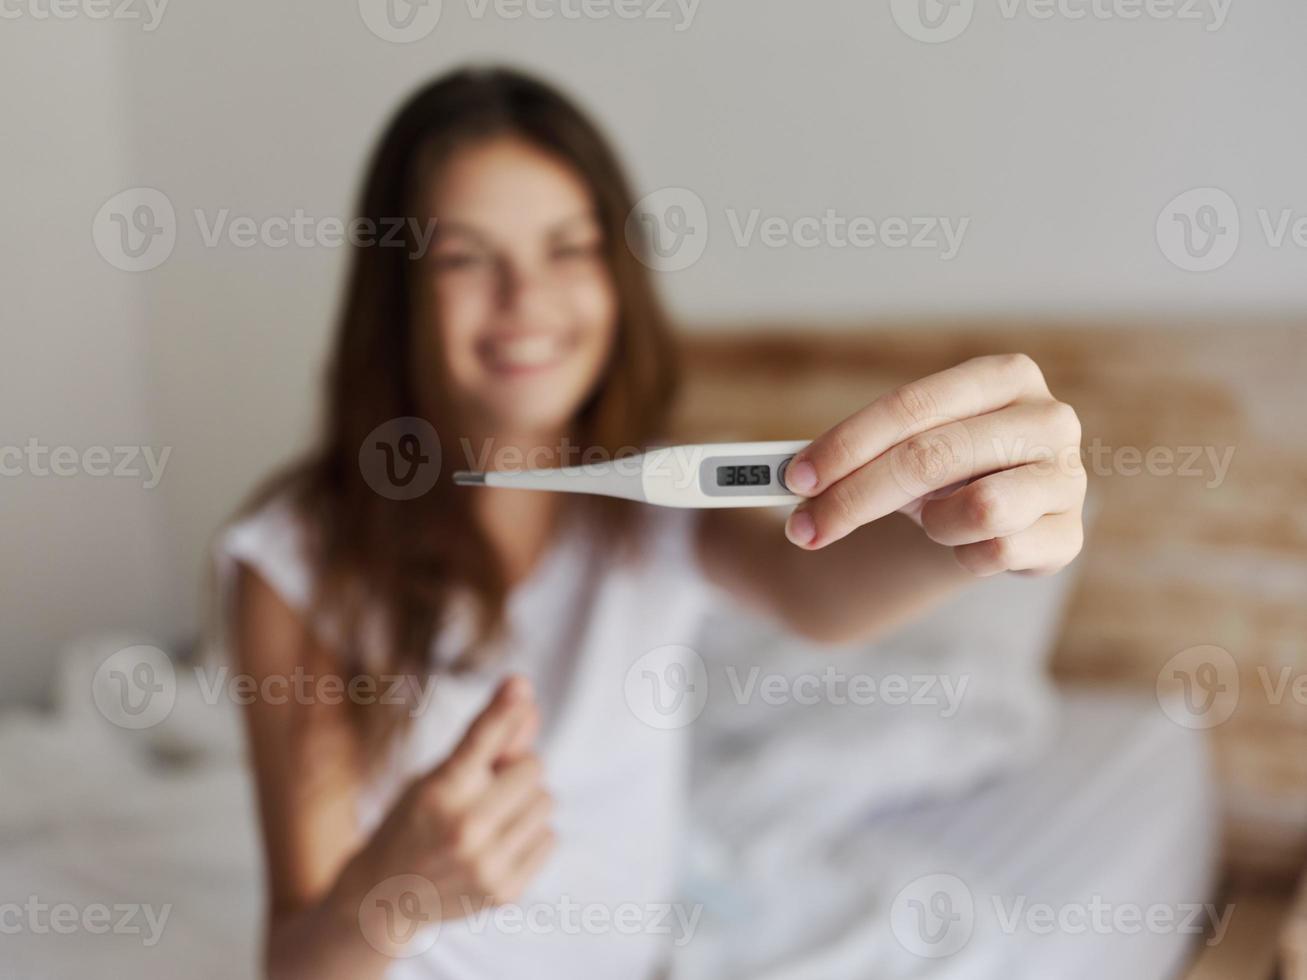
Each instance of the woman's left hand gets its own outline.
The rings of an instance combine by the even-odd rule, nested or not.
[[[917,522],[931,540],[952,548],[961,566],[981,577],[1008,570],[1047,574],[1063,567],[1079,553],[1083,538],[1081,515],[1087,480],[1080,454],[1081,427],[1075,410],[1052,397],[1038,365],[1025,354],[980,357],[894,390],[829,429],[797,454],[784,475],[791,491],[809,498],[797,507],[785,525],[788,539],[806,549],[818,549],[844,537],[856,528],[900,510]]]

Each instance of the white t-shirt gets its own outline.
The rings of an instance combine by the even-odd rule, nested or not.
[[[647,545],[640,562],[614,563],[574,521],[508,597],[505,654],[482,669],[460,675],[438,674],[427,708],[416,717],[390,765],[365,788],[360,803],[359,820],[366,833],[377,824],[407,780],[443,760],[506,673],[518,672],[533,680],[540,708],[541,730],[536,746],[555,802],[556,851],[516,907],[443,922],[414,945],[424,952],[396,962],[386,976],[403,980],[497,978],[653,977],[691,912],[675,904],[686,794],[688,722],[697,703],[695,656],[680,647],[693,647],[712,589],[700,572],[692,550],[696,512],[657,508],[647,513]],[[256,570],[294,609],[307,608],[313,576],[304,556],[302,530],[287,506],[274,504],[228,528],[219,542],[219,561],[229,574],[239,561]],[[443,659],[450,636],[439,637],[433,656]]]

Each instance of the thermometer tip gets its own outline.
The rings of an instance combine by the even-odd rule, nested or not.
[[[484,473],[468,471],[456,471],[453,475],[453,484],[463,486],[481,486],[486,484],[486,478]]]

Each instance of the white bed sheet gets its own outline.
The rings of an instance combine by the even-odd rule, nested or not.
[[[45,905],[67,904],[82,912],[91,906],[149,905],[158,913],[169,908],[156,944],[148,945],[151,930],[140,911],[127,923],[140,934],[36,931],[49,922],[46,911],[15,934],[0,935],[0,978],[12,980],[66,980],[127,976],[140,980],[214,980],[257,976],[256,948],[261,890],[253,804],[247,775],[239,759],[219,754],[197,769],[163,770],[129,750],[133,743],[85,718],[10,714],[0,724],[0,904],[38,900]],[[234,728],[235,717],[226,712],[206,720],[205,727]]]
[[[1215,805],[1205,744],[1200,735],[1170,723],[1151,698],[1079,692],[1064,699],[1053,738],[1033,760],[961,798],[883,811],[837,830],[810,836],[800,824],[789,825],[790,847],[758,849],[725,818],[701,814],[691,896],[705,905],[701,928],[678,962],[677,980],[743,977],[765,980],[867,977],[987,980],[1100,980],[1160,980],[1173,976],[1203,939],[1177,928],[1102,931],[1096,925],[1119,913],[1128,929],[1133,908],[1185,918],[1207,914],[1191,907],[1210,902],[1218,850]],[[936,892],[948,894],[950,903],[937,909],[960,916],[946,932],[942,919],[926,922],[932,943],[922,941],[913,899],[929,907]],[[1052,929],[1024,914],[1037,903],[1069,916],[1073,932]],[[875,779],[876,758],[867,758],[862,778]]]
[[[692,796],[696,817],[686,901],[705,904],[697,930],[673,961],[676,979],[886,977],[943,978],[1103,977],[1162,980],[1182,958],[1192,938],[1174,934],[1045,936],[997,931],[983,913],[992,894],[1058,904],[1101,897],[1118,905],[1205,902],[1215,851],[1212,795],[1202,739],[1171,724],[1150,699],[1076,695],[1057,707],[1037,669],[1055,625],[1060,594],[1022,592],[1021,632],[1002,629],[1014,616],[991,592],[977,591],[982,609],[957,607],[881,650],[879,668],[984,671],[986,684],[946,726],[921,709],[883,713],[870,725],[866,713],[766,706],[755,712],[733,710],[719,683],[696,730],[698,777]],[[88,692],[96,658],[123,644],[113,641],[77,652],[66,668],[60,715],[0,717],[0,904],[36,897],[46,903],[142,903],[171,909],[159,943],[146,947],[141,936],[89,933],[0,935],[0,978],[238,978],[255,976],[262,897],[254,806],[242,760],[235,707],[206,708],[183,687],[169,723],[145,735],[113,729],[92,709]],[[893,928],[896,895],[919,876],[942,872],[962,878],[977,911],[968,943],[948,957],[915,956]],[[189,768],[163,769],[140,753],[143,745],[200,753]],[[788,641],[756,655],[766,669],[782,670],[798,653]],[[950,621],[973,642],[951,642],[942,626]],[[984,670],[997,645],[1009,654]]]

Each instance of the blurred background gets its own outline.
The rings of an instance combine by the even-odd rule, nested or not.
[[[213,534],[257,479],[306,443],[317,419],[317,388],[348,251],[331,223],[348,221],[366,153],[399,99],[432,74],[472,61],[533,69],[576,95],[619,146],[660,242],[655,276],[686,337],[689,377],[679,425],[695,437],[802,436],[887,387],[980,352],[1021,348],[1041,362],[1056,394],[1082,411],[1097,521],[1039,647],[1060,689],[1134,692],[1160,725],[1206,732],[1221,851],[1210,858],[1221,888],[1261,926],[1231,958],[1259,977],[1298,948],[1283,930],[1307,839],[1307,337],[1307,129],[1302,125],[1307,8],[1293,0],[823,0],[805,5],[777,0],[377,0],[281,4],[11,0],[0,24],[0,77],[4,83],[0,432],[4,545],[0,553],[0,707],[57,707],[66,651],[97,637],[144,637],[178,652],[194,643],[204,606],[203,573]],[[1175,722],[1160,705],[1184,673],[1216,698],[1217,713]],[[0,754],[15,779],[48,749],[34,734],[21,753]],[[28,828],[78,796],[25,810]],[[1109,708],[1085,709],[1086,727],[1109,725]],[[765,392],[777,376],[792,386],[783,401]]]

